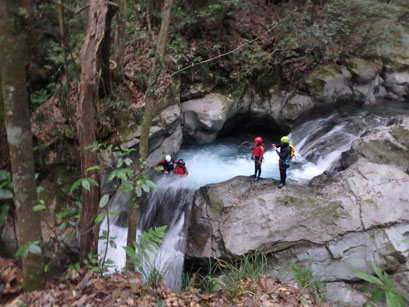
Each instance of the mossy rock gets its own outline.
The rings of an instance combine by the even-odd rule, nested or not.
[[[401,125],[395,125],[391,130],[391,134],[394,136],[397,141],[406,146],[406,147],[409,151],[409,130],[403,126]]]
[[[326,84],[329,79],[334,79],[337,75],[342,74],[342,70],[340,66],[336,65],[326,65],[328,66],[323,66],[316,69],[308,76],[305,82],[304,86],[304,90],[313,96],[319,96],[324,90]]]

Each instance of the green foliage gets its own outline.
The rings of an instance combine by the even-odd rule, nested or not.
[[[75,201],[73,202],[74,206],[72,207],[57,213],[56,216],[61,219],[60,230],[64,230],[67,226],[75,227],[80,218],[82,207],[82,203],[79,201]]]
[[[113,237],[109,236],[109,232],[104,230],[101,236],[99,236],[99,240],[102,240],[106,242],[107,245],[108,243],[111,247],[116,249],[117,247],[117,246],[115,242],[116,237]]]
[[[404,11],[409,12],[408,7],[404,7],[398,4],[390,4],[376,0],[352,0],[348,1],[338,0],[330,0],[323,6],[322,10],[317,10],[312,6],[299,11],[292,11],[281,18],[274,32],[274,37],[277,43],[275,47],[280,51],[276,59],[287,71],[287,79],[291,79],[290,75],[299,79],[302,75],[296,75],[300,71],[306,71],[322,63],[333,63],[352,56],[367,57],[381,55],[385,49],[388,53],[399,48],[404,49],[408,47],[405,37],[408,27],[399,22]]]
[[[37,254],[37,255],[41,254],[41,248],[39,245],[41,241],[39,240],[34,240],[36,241],[32,241],[23,246],[19,247],[20,248],[16,251],[15,256],[17,258],[21,258],[19,257],[26,258],[30,253],[33,254]]]
[[[157,271],[159,270],[150,264],[150,260],[152,256],[157,251],[162,240],[165,235],[165,231],[167,227],[166,225],[161,227],[150,228],[148,231],[142,233],[138,238],[136,242],[133,242],[133,248],[128,246],[123,247],[127,255],[134,265],[136,270],[142,274],[145,280],[152,285],[157,286],[159,282],[160,277],[163,272]]]
[[[13,207],[14,201],[13,203],[14,191],[13,184],[12,182],[10,173],[6,170],[1,169],[0,172],[0,228],[1,228],[7,219],[9,211],[9,209]]]
[[[39,202],[40,203],[32,207],[32,210],[35,212],[45,210],[46,208],[44,200],[40,200]]]
[[[197,3],[191,3],[187,4],[186,1],[178,0],[174,9],[174,16],[176,25],[179,29],[186,28],[192,28],[192,30],[207,23],[221,23],[223,19],[234,14],[239,8],[248,8],[248,2],[237,0],[226,0],[206,1],[202,1]]]
[[[99,185],[96,181],[91,178],[80,178],[74,182],[70,190],[70,193],[72,193],[77,190],[81,185],[85,190],[90,191],[91,185],[98,187]]]
[[[351,269],[352,273],[359,278],[369,283],[369,285],[365,288],[365,292],[369,292],[371,295],[368,300],[368,302],[386,302],[388,307],[402,307],[406,306],[409,302],[409,293],[404,293],[397,290],[393,282],[389,277],[387,273],[380,268],[374,263],[371,263],[371,266],[376,275],[376,276],[371,275],[361,270],[357,269]]]
[[[100,257],[96,254],[89,253],[87,259],[84,259],[84,263],[87,268],[97,273],[102,275],[108,272],[110,268],[114,268],[115,267],[112,260],[108,259],[103,259],[103,257]]]
[[[308,268],[300,267],[295,264],[291,264],[290,267],[293,273],[293,277],[299,286],[301,290],[307,290],[312,296],[316,301],[320,301],[324,298],[326,289],[326,283],[319,281],[312,276],[311,272]]]
[[[113,169],[108,176],[108,182],[117,179],[120,183],[120,188],[125,192],[134,191],[137,197],[141,197],[143,192],[148,193],[153,189],[157,188],[156,184],[149,179],[149,177],[143,175],[143,171],[137,172],[133,166],[134,162],[128,155],[136,149],[125,149],[115,148],[111,145],[108,146],[104,143],[95,142],[86,148],[92,151],[97,151],[106,153],[110,153],[117,158],[115,163],[111,167]],[[142,170],[147,166],[147,161],[142,161],[140,166]],[[76,187],[81,184],[76,182]]]
[[[196,280],[196,275],[191,278],[185,277],[184,285],[187,286],[196,285],[208,293],[214,293],[220,290],[224,290],[233,298],[240,294],[244,290],[248,290],[245,282],[249,279],[255,279],[263,274],[267,264],[267,259],[265,254],[256,251],[255,252],[243,255],[237,258],[218,259],[213,263],[209,261],[208,273],[197,281]]]

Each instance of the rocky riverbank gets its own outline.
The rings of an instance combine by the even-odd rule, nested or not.
[[[271,253],[271,258],[276,274],[283,278],[289,278],[287,267],[292,262],[310,268],[314,277],[329,283],[328,298],[335,301],[340,299],[355,306],[362,304],[366,299],[350,287],[350,283],[357,280],[350,270],[355,267],[371,273],[370,263],[374,262],[385,270],[392,273],[394,278],[401,289],[409,288],[408,245],[402,242],[409,235],[409,117],[403,117],[385,127],[370,132],[354,142],[351,150],[344,154],[343,163],[345,169],[324,174],[315,178],[307,185],[291,182],[283,189],[278,189],[270,178],[254,183],[249,177],[237,177],[223,183],[205,186],[196,192],[189,235],[187,255],[194,258],[237,256],[253,250],[262,250]]]

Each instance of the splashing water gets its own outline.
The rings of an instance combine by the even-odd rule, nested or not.
[[[211,145],[193,146],[184,146],[177,157],[184,159],[189,172],[188,177],[164,176],[155,182],[159,187],[141,200],[140,215],[138,219],[138,234],[152,227],[167,225],[167,231],[159,250],[152,254],[149,263],[144,263],[148,272],[154,267],[162,274],[166,285],[176,290],[180,289],[186,239],[186,225],[185,221],[189,219],[189,211],[195,189],[205,185],[224,181],[240,175],[249,176],[254,174],[254,162],[250,158],[254,145],[253,140],[254,136],[242,136],[220,139]],[[295,146],[295,156],[288,172],[288,180],[300,182],[306,181],[334,167],[339,160],[342,153],[349,149],[353,141],[369,130],[386,124],[390,115],[401,112],[409,113],[408,105],[403,106],[394,104],[390,104],[380,108],[371,105],[370,113],[362,109],[346,110],[336,110],[330,115],[324,118],[309,121],[294,129],[289,136],[291,144]],[[125,252],[122,247],[126,246],[127,234],[128,205],[130,200],[130,194],[118,190],[110,202],[110,211],[117,211],[119,215],[110,217],[110,236],[115,237],[116,248],[109,247],[107,251],[107,258],[113,260],[118,270],[122,270],[125,265]],[[261,177],[279,179],[278,156],[272,149],[271,143],[279,141],[262,135],[266,148]],[[99,244],[99,254],[104,256],[106,244],[102,239]],[[106,218],[101,225],[101,233],[108,228],[108,222]]]
[[[159,249],[150,254],[149,261],[144,262],[144,276],[146,280],[154,268],[160,273],[166,286],[176,290],[180,289],[184,260],[184,253],[186,240],[185,221],[185,217],[189,214],[190,204],[192,200],[194,191],[188,188],[186,181],[187,177],[181,177],[174,175],[164,175],[156,182],[158,189],[151,192],[140,200],[140,215],[138,219],[138,225],[137,236],[151,228],[167,225],[167,230]],[[118,190],[111,200],[109,211],[113,211],[119,214],[109,217],[109,236],[114,237],[116,247],[109,246],[106,250],[106,240],[100,240],[99,245],[99,255],[103,256],[106,252],[106,258],[113,261],[116,270],[122,270],[125,266],[126,253],[123,247],[126,246],[127,238],[128,209],[131,195]],[[108,229],[108,220],[106,217],[101,224],[100,232],[101,234]]]

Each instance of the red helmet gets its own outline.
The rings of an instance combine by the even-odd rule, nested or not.
[[[256,137],[254,141],[257,143],[262,143],[262,138],[260,137]]]

